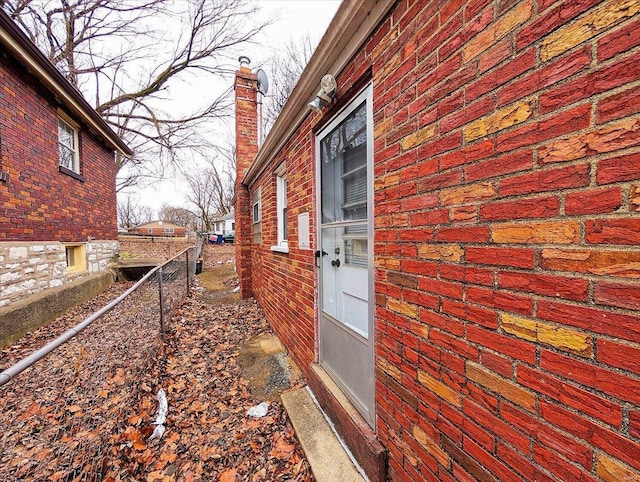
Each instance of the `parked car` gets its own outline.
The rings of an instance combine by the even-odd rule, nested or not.
[[[223,241],[226,243],[234,243],[235,235],[235,231],[232,231],[228,233],[223,235]]]

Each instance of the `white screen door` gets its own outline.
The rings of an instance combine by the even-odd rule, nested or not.
[[[372,178],[373,151],[372,146],[372,125],[371,86],[363,92],[317,136],[318,170],[320,181],[319,204],[320,248],[320,362],[368,422],[373,426],[374,414],[374,357],[372,287],[373,273]]]

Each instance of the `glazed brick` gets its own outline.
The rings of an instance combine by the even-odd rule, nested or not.
[[[589,470],[592,468],[592,450],[585,444],[575,440],[546,423],[542,419],[508,403],[501,405],[500,415],[506,421],[525,433],[530,434],[537,444],[554,449],[558,453],[570,460],[572,460]]]
[[[558,197],[540,197],[542,198],[524,199],[515,201],[484,203],[480,209],[480,218],[483,220],[490,220],[501,221],[530,218],[541,218],[552,217],[558,214],[560,205]]]
[[[486,247],[468,247],[466,250],[466,259],[467,263],[502,266],[507,266],[517,268],[533,268],[534,264],[534,251],[529,249]]]
[[[628,219],[621,219],[589,220],[585,222],[586,240],[588,243],[599,244],[637,245],[640,238],[640,219],[636,218],[630,218]],[[619,190],[614,188],[610,190],[614,192],[616,197]]]
[[[566,278],[558,276],[542,275],[524,272],[504,272],[498,274],[498,283],[502,288],[517,291],[521,291],[546,296],[568,299],[586,301],[588,293],[588,281],[580,279]]]
[[[622,423],[622,405],[612,402],[603,397],[595,395],[586,390],[566,383],[562,380],[540,370],[520,365],[517,374],[517,379],[520,384],[536,392],[551,398],[562,404],[589,415],[619,429]]]
[[[640,375],[640,346],[604,339],[599,339],[597,343],[597,360],[601,363]]]
[[[598,333],[612,336],[633,342],[640,343],[640,316],[625,315],[602,309],[542,300],[537,302],[537,316],[540,318]]]
[[[594,365],[543,349],[540,353],[540,367],[543,369],[587,387],[594,389],[624,402],[629,402],[637,404],[640,400],[640,393],[636,390],[637,382],[632,378]]]
[[[599,161],[597,165],[596,176],[597,183],[601,185],[618,182],[631,181],[640,179],[640,153],[632,154],[606,159]]]
[[[520,195],[553,191],[562,189],[583,187],[589,184],[590,168],[588,164],[581,164],[579,165],[571,166],[535,172],[507,178],[499,183],[498,189],[501,196]]]
[[[604,36],[599,40],[597,45],[598,51],[598,58],[601,63],[608,60],[619,54],[622,54],[630,50],[634,47],[640,44],[640,40],[637,35],[638,29],[640,29],[640,19],[630,23],[621,28],[613,31]]]
[[[625,283],[597,282],[595,288],[594,297],[597,304],[600,304],[622,308],[635,309],[640,305],[640,284],[636,283],[630,284]]]
[[[519,360],[532,364],[535,362],[535,344],[521,341],[511,337],[500,334],[490,330],[474,326],[467,326],[467,339],[475,344],[489,348],[496,352],[510,357]]]
[[[622,191],[620,187],[614,187],[614,188],[585,191],[571,193],[566,196],[565,203],[565,214],[570,215],[599,214],[610,213],[619,209],[622,205]],[[587,237],[588,242],[593,242],[588,240],[588,234]],[[613,241],[608,244],[614,244]]]

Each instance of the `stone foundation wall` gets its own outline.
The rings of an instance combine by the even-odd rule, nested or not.
[[[51,288],[55,288],[86,276],[98,273],[106,270],[110,261],[119,253],[119,241],[108,240],[106,241],[91,241],[84,244],[85,249],[87,269],[79,272],[67,272],[65,245],[57,241],[43,242],[6,242],[0,243],[0,307],[6,306],[34,294]]]

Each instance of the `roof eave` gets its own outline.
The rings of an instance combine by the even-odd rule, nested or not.
[[[16,60],[26,68],[68,109],[80,119],[83,123],[89,127],[112,149],[130,157],[134,153],[108,125],[104,120],[84,98],[64,77],[46,57],[27,37],[5,12],[0,9],[0,45],[4,46]]]
[[[279,115],[262,145],[254,161],[242,181],[244,185],[251,186],[267,165],[280,150],[310,112],[307,105],[315,98],[322,76],[328,73],[338,75],[373,32],[395,2],[395,0],[346,0],[342,3]]]

